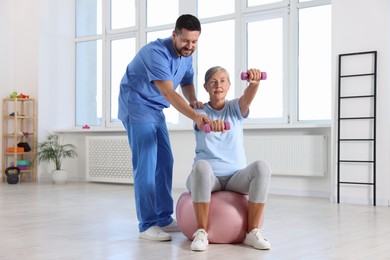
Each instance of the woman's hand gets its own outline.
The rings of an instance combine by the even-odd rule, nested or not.
[[[248,79],[247,81],[251,84],[259,84],[260,81],[262,76],[261,73],[262,72],[258,69],[256,69],[252,68],[247,71],[248,75]]]
[[[211,121],[210,126],[211,124],[211,131],[214,132],[221,132],[223,133],[227,131],[227,129],[225,129],[225,122],[223,120],[217,119],[218,120]]]

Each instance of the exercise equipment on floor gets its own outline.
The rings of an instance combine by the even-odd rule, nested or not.
[[[7,178],[7,183],[12,184],[17,184],[19,181],[20,169],[17,167],[12,166],[5,169],[5,174]]]
[[[230,191],[219,191],[211,193],[211,198],[208,223],[208,238],[210,243],[224,243],[222,244],[241,243],[245,239],[247,227],[248,209],[248,195],[238,193]],[[176,208],[176,218],[179,226],[182,232],[187,238],[191,240],[194,233],[197,229],[197,222],[190,192],[183,192],[178,200]],[[258,226],[262,227],[264,213]]]

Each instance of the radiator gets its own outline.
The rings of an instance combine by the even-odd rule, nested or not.
[[[312,135],[308,136],[245,136],[244,141],[247,160],[248,163],[258,160],[265,160],[272,166],[272,175],[301,176],[325,176],[327,172],[327,137],[320,135]],[[127,136],[86,136],[86,157],[87,161],[86,165],[87,181],[102,182],[125,183],[133,183],[133,173],[131,159],[131,153],[129,147]]]
[[[325,176],[327,172],[327,140],[326,136],[320,135],[311,135],[307,136],[248,136],[244,137],[245,146],[247,161],[249,163],[258,160],[266,160],[271,166],[273,175],[302,176]]]
[[[127,136],[86,136],[86,180],[93,182],[102,182],[125,183],[132,183],[134,182],[130,148],[128,142]]]

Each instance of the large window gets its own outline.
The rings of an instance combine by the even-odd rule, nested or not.
[[[246,21],[246,30],[247,34],[246,37],[247,41],[245,45],[247,64],[247,68],[259,68],[268,74],[267,80],[260,83],[261,88],[251,105],[251,109],[250,118],[255,119],[261,119],[269,121],[280,122],[283,120],[284,113],[283,109],[284,105],[283,93],[288,89],[283,87],[283,38],[283,20],[282,13],[277,12],[270,15],[251,15]]]
[[[329,124],[331,116],[330,48],[331,40],[331,15],[330,0],[241,0],[166,0],[76,0],[76,124],[109,127],[119,126],[121,122],[117,119],[119,84],[127,65],[142,46],[155,39],[169,37],[172,33],[176,19],[182,12],[196,14],[201,21],[202,29],[197,50],[194,55],[195,82],[198,100],[208,102],[208,96],[203,87],[205,70],[217,65],[225,67],[230,73],[232,85],[227,99],[232,99],[241,96],[248,83],[240,80],[240,72],[255,67],[267,72],[269,78],[262,82],[260,90],[252,104],[250,116],[246,124],[256,125],[273,124],[324,123]],[[192,124],[189,119],[179,113],[172,107],[164,110],[169,127],[188,127]]]
[[[209,68],[215,66],[221,66],[225,68],[229,71],[230,77],[232,84],[227,97],[229,99],[234,98],[235,90],[235,62],[235,39],[234,20],[226,20],[217,22],[203,23],[202,26],[202,31],[199,42],[198,53],[198,64],[197,77],[198,87],[197,96],[198,100],[205,102],[209,100],[207,91],[203,88],[204,81],[204,75]]]
[[[110,97],[111,101],[110,106],[110,121],[117,119],[118,107],[119,85],[125,69],[128,64],[129,60],[135,55],[136,51],[135,37],[127,38],[117,39],[111,40],[111,50],[110,54],[111,58],[111,63],[110,86]]]

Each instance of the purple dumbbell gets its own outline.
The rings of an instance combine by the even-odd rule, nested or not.
[[[206,133],[210,133],[211,131],[211,125],[209,124],[205,124],[204,127],[204,132]],[[230,123],[226,121],[225,123],[224,121],[225,130],[230,130]]]
[[[248,73],[246,72],[242,72],[241,75],[241,80],[248,80]],[[261,78],[259,79],[264,80],[268,79],[267,78],[267,73],[265,72],[261,72]]]

